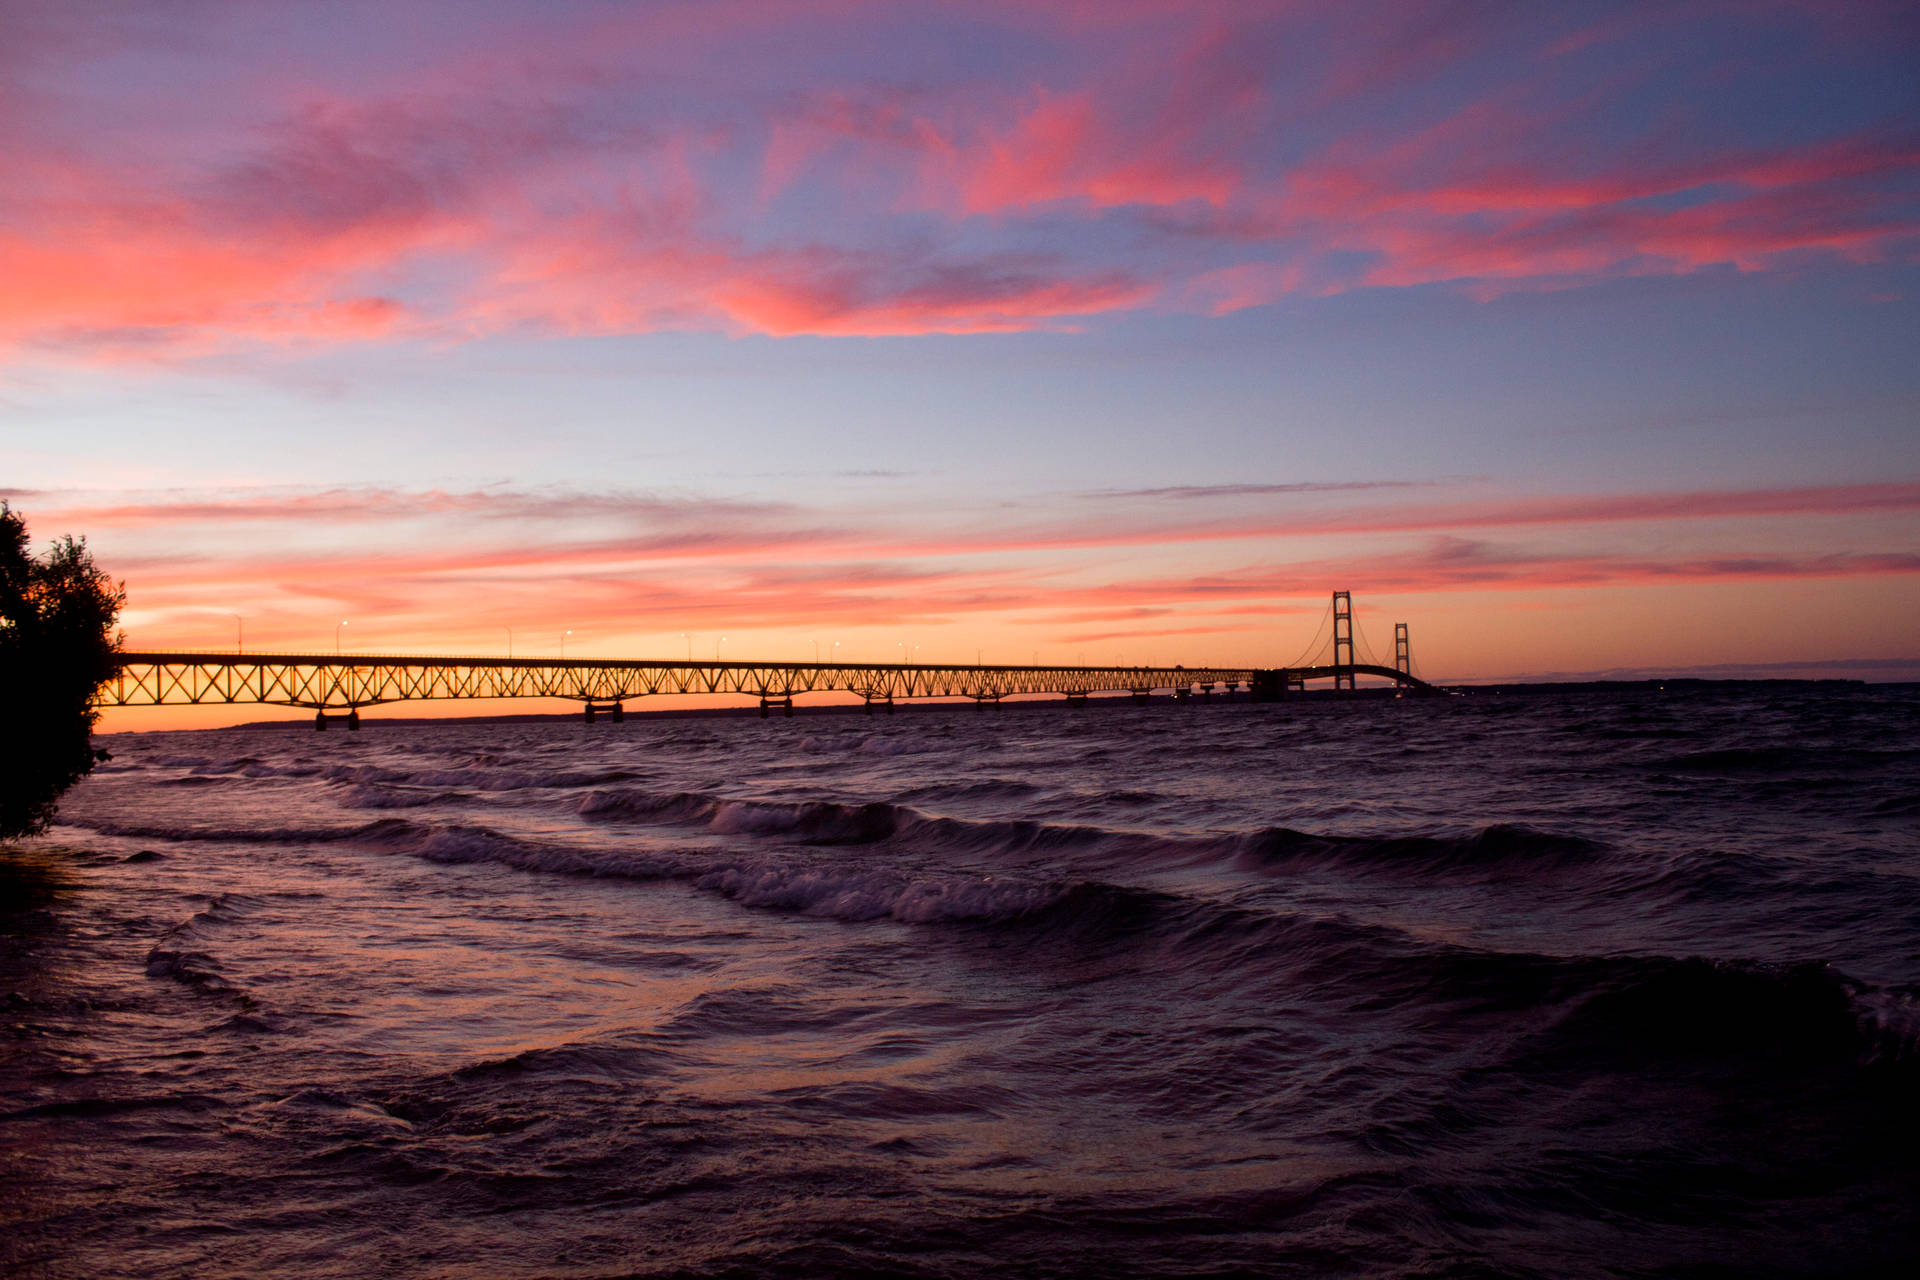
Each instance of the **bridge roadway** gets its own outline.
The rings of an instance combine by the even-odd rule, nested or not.
[[[1054,694],[1078,703],[1093,693],[1129,692],[1141,699],[1165,689],[1180,699],[1246,690],[1254,696],[1277,698],[1310,680],[1372,674],[1424,693],[1433,687],[1409,673],[1367,664],[1294,668],[949,665],[834,662],[661,661],[377,655],[243,654],[204,652],[125,652],[118,673],[96,695],[102,706],[150,706],[252,703],[312,708],[323,728],[329,712],[342,713],[357,728],[359,707],[411,700],[548,697],[582,702],[589,721],[600,711],[621,719],[625,700],[661,694],[733,694],[759,698],[763,716],[773,706],[790,715],[795,695],[846,691],[890,710],[894,701],[921,698],[971,698],[980,706],[1011,696]]]

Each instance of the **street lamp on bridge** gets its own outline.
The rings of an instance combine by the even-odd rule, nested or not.
[[[340,656],[341,652],[341,629],[348,625],[348,621],[344,620],[336,624],[336,656]]]

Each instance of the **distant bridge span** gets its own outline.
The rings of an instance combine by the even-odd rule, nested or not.
[[[590,722],[600,711],[622,719],[625,701],[649,695],[732,694],[758,698],[763,716],[776,707],[790,715],[795,696],[842,691],[889,710],[896,701],[932,698],[972,699],[981,706],[1019,695],[1058,695],[1076,704],[1094,693],[1130,693],[1141,701],[1163,690],[1182,700],[1245,692],[1257,700],[1277,700],[1319,678],[1350,689],[1355,675],[1379,676],[1418,693],[1435,688],[1406,670],[1356,663],[1293,668],[953,665],[831,662],[657,661],[372,655],[255,654],[200,652],[125,652],[116,673],[97,694],[99,704],[113,706],[264,704],[314,709],[320,728],[333,712],[357,728],[360,707],[403,701],[541,697],[580,701]]]

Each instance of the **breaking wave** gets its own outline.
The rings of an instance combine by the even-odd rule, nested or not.
[[[719,834],[779,838],[810,845],[859,845],[893,842],[963,854],[1021,854],[1099,848],[1130,859],[1180,864],[1215,857],[1271,869],[1310,864],[1410,872],[1443,872],[1525,867],[1538,869],[1589,864],[1606,856],[1606,846],[1580,836],[1543,831],[1517,824],[1495,824],[1463,835],[1331,836],[1275,826],[1251,832],[1184,836],[1155,835],[1113,828],[1013,819],[968,819],[932,815],[907,805],[887,803],[783,802],[727,798],[694,792],[659,793],[624,789],[592,792],[580,801],[576,812],[590,820],[700,828]]]

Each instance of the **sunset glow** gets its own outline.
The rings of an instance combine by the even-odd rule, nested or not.
[[[1920,678],[1920,103],[1911,5],[1624,5],[1441,9],[1426,5],[766,3],[9,7],[0,68],[0,491],[43,540],[73,531],[127,587],[130,647],[329,651],[342,618],[357,651],[554,654],[671,657],[726,635],[729,656],[802,659],[819,643],[874,661],[914,644],[931,660],[1285,663],[1311,639],[1330,588],[1350,588],[1375,649],[1408,621],[1423,674],[1441,680],[1684,672]],[[209,722],[166,710],[109,713],[108,730]]]

